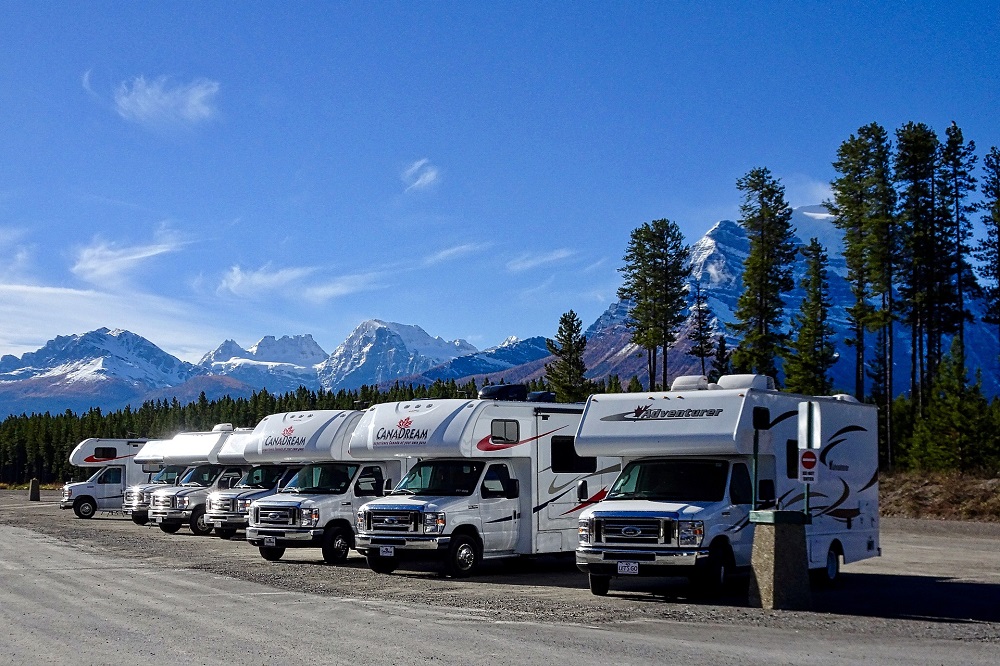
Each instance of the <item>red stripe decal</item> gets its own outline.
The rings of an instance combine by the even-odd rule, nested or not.
[[[477,443],[476,448],[482,451],[496,451],[508,449],[540,439],[567,427],[569,427],[564,425],[552,431],[538,435],[534,437],[514,443],[495,444],[491,442],[492,435],[488,435]]]
[[[607,494],[607,488],[602,488],[599,492],[584,502],[561,515],[567,515],[581,510],[594,503],[601,501]]]
[[[108,462],[116,460],[122,460],[132,458],[135,454],[131,454],[123,456],[112,458],[99,458],[94,455],[89,456],[84,459],[83,462],[88,463],[95,463]]]

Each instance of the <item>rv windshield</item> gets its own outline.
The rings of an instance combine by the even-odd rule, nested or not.
[[[358,464],[338,463],[325,463],[321,464],[306,465],[292,478],[284,488],[282,492],[317,494],[341,494],[346,492],[352,480],[359,468]]]
[[[211,465],[200,465],[195,467],[190,468],[181,480],[181,485],[186,486],[194,486],[207,487],[211,485],[222,470],[221,466]]]
[[[286,469],[277,465],[262,465],[253,468],[243,476],[235,487],[242,488],[267,489],[273,488]]]
[[[100,467],[92,476],[87,479],[88,482],[93,483],[97,483],[98,478],[107,468],[107,466],[103,467]]]
[[[638,499],[683,502],[721,502],[725,496],[729,462],[717,460],[635,460],[628,464],[616,480],[608,494],[606,499]]]
[[[185,470],[185,466],[175,465],[169,465],[160,470],[151,480],[151,483],[171,485],[175,483],[178,476]]]
[[[485,463],[481,461],[447,460],[431,460],[421,462],[414,466],[390,494],[449,496],[458,496],[471,495],[475,490]]]

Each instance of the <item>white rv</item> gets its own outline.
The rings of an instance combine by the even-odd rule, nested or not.
[[[176,485],[156,490],[151,495],[148,513],[149,521],[167,533],[174,533],[187,524],[193,533],[200,536],[210,534],[213,528],[206,521],[205,503],[209,493],[218,489],[231,487],[245,474],[247,463],[224,465],[218,462],[218,452],[230,437],[248,437],[253,432],[249,429],[233,429],[232,424],[219,424],[209,432],[190,432],[177,434],[171,441],[170,447],[164,450],[161,462],[165,465],[184,465],[188,467]]]
[[[355,544],[354,515],[364,502],[383,494],[385,485],[391,480],[398,479],[405,468],[405,461],[400,459],[358,460],[348,453],[347,444],[362,415],[359,411],[317,410],[270,415],[263,420],[254,431],[258,435],[256,452],[247,451],[247,459],[254,463],[299,464],[301,468],[279,493],[255,501],[251,504],[247,541],[257,547],[264,560],[278,561],[288,548],[320,548],[325,561],[332,564],[343,563]]]
[[[209,494],[206,503],[206,523],[213,526],[216,534],[222,538],[231,538],[238,530],[247,528],[250,503],[254,501],[275,494],[288,482],[302,466],[298,465],[266,463],[253,465],[233,488],[217,490]],[[224,443],[217,456],[219,464],[248,464],[248,456],[255,458],[259,449],[259,432],[255,429],[248,437],[231,437]]]
[[[117,511],[122,509],[124,490],[127,486],[148,479],[149,475],[132,460],[147,439],[111,439],[89,438],[80,442],[69,455],[69,462],[77,467],[98,468],[87,481],[64,484],[60,509],[73,509],[78,518],[91,519],[97,511]]]
[[[410,456],[420,459],[388,496],[365,504],[357,515],[357,547],[374,571],[391,573],[402,560],[423,557],[442,561],[446,572],[456,577],[472,573],[483,559],[574,551],[579,512],[590,500],[577,501],[575,490],[578,480],[589,479],[599,491],[612,481],[620,468],[619,458],[609,454],[580,458],[574,448],[574,437],[582,409],[581,405],[484,400],[436,399],[381,404],[370,408],[355,431],[348,449],[354,457]]]
[[[670,391],[590,396],[577,434],[576,447],[581,455],[622,454],[624,468],[603,500],[584,511],[579,520],[578,568],[588,573],[593,594],[606,594],[614,576],[689,576],[697,589],[717,589],[734,570],[750,566],[754,528],[750,514],[754,508],[805,512],[809,569],[830,583],[839,576],[841,560],[851,562],[879,555],[877,409],[846,396],[814,397],[777,392],[767,376],[731,375],[710,386],[704,377],[678,377]],[[816,449],[807,457],[815,462],[813,482],[808,487],[799,481],[800,450],[811,443]],[[814,404],[815,423],[804,431],[813,442],[800,441],[800,404]]]
[[[142,466],[142,471],[153,475],[137,484],[130,485],[125,489],[122,511],[137,524],[144,525],[148,522],[148,510],[152,492],[160,488],[175,485],[182,475],[187,466],[180,464],[166,465],[162,463],[164,450],[169,449],[171,440],[148,440],[134,457],[134,463]]]

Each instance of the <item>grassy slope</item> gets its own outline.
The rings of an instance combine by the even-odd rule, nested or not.
[[[893,474],[883,473],[880,477],[880,509],[883,516],[1000,522],[1000,478],[985,479],[953,474],[906,472]]]

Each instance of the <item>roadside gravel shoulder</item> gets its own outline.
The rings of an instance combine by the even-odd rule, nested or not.
[[[1000,525],[905,519],[883,519],[883,557],[846,566],[840,587],[813,592],[814,612],[768,611],[749,607],[738,592],[707,604],[689,599],[686,582],[675,579],[615,579],[609,597],[594,597],[570,556],[487,563],[480,576],[461,580],[445,578],[432,569],[383,575],[372,573],[356,552],[343,567],[325,566],[317,549],[288,550],[281,562],[268,562],[238,536],[229,541],[213,537],[195,537],[185,530],[170,536],[153,527],[138,526],[120,515],[100,514],[92,520],[81,520],[58,508],[58,492],[44,491],[41,502],[28,502],[26,491],[0,491],[0,522],[54,537],[78,548],[121,555],[143,567],[194,569],[283,589],[377,602],[405,602],[488,612],[500,620],[568,623],[622,628],[659,620],[814,630],[819,627],[837,634],[861,633],[994,642],[1000,641]],[[958,563],[951,563],[948,553],[967,542],[972,551]]]

